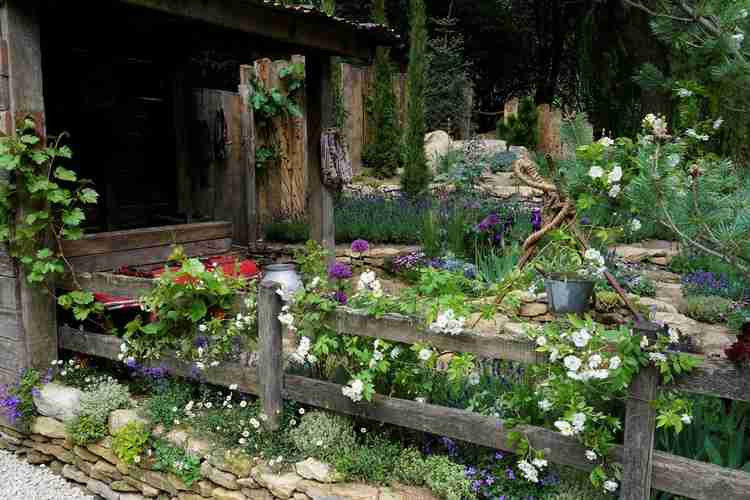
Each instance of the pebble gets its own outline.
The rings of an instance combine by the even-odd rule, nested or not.
[[[4,500],[95,500],[92,496],[84,494],[82,490],[53,473],[49,468],[42,466],[32,466],[21,460],[13,454],[0,449],[0,478],[2,482],[2,491],[0,497]]]

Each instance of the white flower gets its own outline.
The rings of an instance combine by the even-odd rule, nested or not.
[[[317,288],[319,285],[321,281],[320,278],[316,276],[310,283],[308,286],[309,291],[310,290],[313,290]]]
[[[569,422],[560,420],[555,422],[554,426],[559,429],[560,433],[565,436],[570,436],[574,435],[574,431],[572,427]]]
[[[220,365],[219,361],[214,361],[210,363],[210,367],[216,367]]]
[[[584,254],[585,259],[594,263],[600,266],[603,266],[605,262],[604,258],[598,250],[591,248],[586,250]]]
[[[426,398],[424,397],[419,397],[415,398],[415,401],[421,404],[425,404],[426,402]]]
[[[200,332],[205,332],[207,329],[207,325],[203,324],[200,324],[198,328]]]
[[[640,220],[636,218],[633,218],[630,223],[630,227],[631,231],[635,232],[639,231],[642,227],[642,224]]]
[[[238,441],[239,444],[242,445],[246,444],[246,439],[244,438],[240,438]]]
[[[649,360],[656,363],[657,362],[661,362],[666,361],[666,357],[664,354],[660,353],[649,353]]]
[[[246,438],[249,437],[250,434],[249,431],[243,431],[242,434],[242,436]]]
[[[362,434],[366,434],[367,433],[367,429],[365,427],[363,427],[359,429]]]
[[[612,138],[606,136],[601,138],[598,142],[600,144],[604,146],[605,148],[613,146],[615,142]]]
[[[60,374],[62,375],[60,376],[64,376],[63,377],[67,375],[67,370],[62,370]]]
[[[202,370],[206,369],[205,368],[205,364],[201,362],[196,362],[196,365],[197,369]]]
[[[480,382],[480,377],[479,373],[475,372],[474,372],[469,375],[468,380],[468,384],[471,386],[475,386],[479,384]]]
[[[547,460],[538,458],[537,458],[532,461],[533,465],[538,468],[543,468],[547,466],[548,464]]]
[[[432,356],[432,352],[430,349],[424,348],[419,351],[418,356],[420,360],[424,361],[428,361]]]
[[[120,346],[120,352],[125,353],[127,353],[128,349],[127,344],[123,342]]]
[[[724,121],[723,118],[719,117],[713,123],[713,129],[715,130],[719,129],[722,125]]]
[[[593,461],[597,460],[597,454],[592,450],[586,450],[585,455],[588,461]]]
[[[705,134],[699,134],[692,128],[690,128],[685,131],[686,135],[696,140],[699,140],[704,142],[709,140],[709,136]]]
[[[401,351],[401,349],[397,346],[393,348],[390,354],[391,359],[396,360],[399,355]]]
[[[239,405],[241,408],[245,408],[247,405],[247,401],[244,400],[240,402]]]
[[[342,388],[342,394],[350,399],[354,402],[358,402],[362,400],[362,394],[364,387],[364,385],[362,381],[358,379],[354,379],[349,385]]]
[[[649,341],[647,337],[646,336],[642,336],[642,338],[640,342],[640,346],[643,350],[644,349],[649,346]]]
[[[608,193],[609,197],[614,198],[615,198],[620,194],[621,190],[621,188],[619,184],[614,184],[610,189]]]
[[[586,419],[586,415],[580,412],[573,414],[571,421],[573,428],[579,432],[583,429]]]
[[[541,335],[540,336],[536,338],[536,344],[540,346],[544,346],[547,344],[547,340],[545,336]]]
[[[678,89],[677,93],[679,97],[684,98],[691,97],[693,94],[693,92],[689,90],[684,88],[679,88],[681,89]]]
[[[384,357],[383,353],[381,351],[377,351],[377,350],[373,352],[373,359],[376,361],[381,361]]]
[[[262,413],[259,416],[260,420],[265,422],[266,421],[268,420],[268,416],[266,414]]]
[[[618,483],[612,480],[608,480],[603,483],[603,485],[604,489],[608,492],[613,492],[617,490],[619,485],[618,484]]]
[[[621,359],[617,356],[613,356],[609,361],[609,368],[610,370],[614,370],[618,368],[621,364]]]
[[[740,32],[733,35],[732,34],[732,38],[739,48],[742,44],[744,40],[745,35],[741,32]]]
[[[311,365],[317,363],[318,359],[315,355],[310,354],[307,356],[307,360]]]
[[[588,362],[588,364],[589,368],[594,369],[598,368],[602,362],[602,357],[597,354],[593,354],[595,355],[590,356]]]
[[[123,361],[124,357],[124,354],[120,353],[119,355],[118,353],[118,359],[119,361]]]
[[[679,164],[681,160],[680,155],[675,153],[670,155],[666,158],[667,162],[667,164],[670,168],[674,168],[675,167]]]
[[[257,429],[260,427],[260,423],[257,419],[253,418],[252,417],[249,421],[250,425],[254,428]]]
[[[231,384],[229,387],[230,390],[232,391],[236,391],[238,388],[238,384]]]
[[[557,348],[553,348],[550,352],[550,361],[552,362],[556,362],[559,358],[559,351]]]
[[[304,415],[306,412],[307,411],[303,408],[300,408],[298,411],[298,412],[300,415]]]
[[[136,455],[134,458],[134,462],[136,463],[140,463],[141,459],[140,455]]]
[[[691,424],[692,422],[692,416],[688,414],[683,414],[681,417],[681,421],[686,424]]]
[[[465,319],[464,317],[456,317],[454,311],[451,309],[441,312],[436,319],[429,327],[430,330],[437,333],[446,333],[452,335],[459,335],[463,330]]]
[[[583,328],[572,334],[571,338],[573,342],[576,347],[581,348],[585,347],[591,338],[591,336],[587,329]],[[577,369],[573,369],[574,371]]]
[[[543,411],[548,411],[552,408],[552,404],[549,400],[545,399],[544,399],[538,402],[538,404],[539,408]]]
[[[669,327],[668,331],[669,335],[670,343],[675,343],[679,342],[680,338],[679,333],[675,328],[671,327]]]
[[[601,166],[595,165],[590,168],[589,172],[589,176],[594,179],[600,178],[604,175],[604,171]]]
[[[563,362],[566,368],[571,371],[576,372],[581,366],[581,361],[577,356],[569,355],[564,358]]]
[[[524,460],[522,460],[517,463],[519,469],[522,473],[523,477],[530,482],[535,483],[539,483],[538,473],[537,469],[530,463]]]
[[[608,174],[608,183],[615,183],[620,182],[623,176],[623,172],[622,168],[618,165],[615,165],[615,166],[612,171]]]
[[[321,440],[317,440],[316,442],[316,446],[321,447],[319,446],[323,446],[323,441]]]
[[[279,321],[284,325],[288,327],[289,327],[293,326],[294,322],[294,316],[290,313],[281,313],[278,317]]]
[[[204,406],[206,407],[204,408],[211,409],[212,407],[212,403],[210,402],[206,402]]]

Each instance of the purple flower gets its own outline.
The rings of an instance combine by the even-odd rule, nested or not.
[[[504,457],[503,453],[499,452],[496,452],[495,455],[495,459],[498,460],[502,460]]]
[[[159,366],[161,367],[145,367],[140,370],[140,374],[145,377],[155,380],[159,380],[167,376],[167,368]]]
[[[488,485],[492,485],[495,481],[495,479],[493,475],[489,474],[485,479],[485,483]]]
[[[496,214],[491,214],[486,217],[478,224],[477,229],[482,232],[487,231],[491,228],[499,224],[500,224],[500,217]]]
[[[360,239],[358,239],[351,243],[351,249],[353,252],[360,253],[360,254],[368,251],[369,249],[369,244],[366,240]]]
[[[465,473],[466,476],[469,477],[476,475],[477,471],[477,470],[475,467],[471,466],[469,467],[467,467]]]
[[[516,477],[513,470],[511,468],[507,468],[506,471],[506,475],[509,480],[515,480]]]
[[[336,291],[333,297],[335,301],[342,305],[346,305],[348,302],[348,298],[346,294],[342,291]]]
[[[539,208],[534,208],[532,211],[531,222],[532,226],[532,230],[535,232],[541,230],[542,226],[542,222],[541,209]]]
[[[335,262],[329,266],[328,271],[329,277],[333,279],[347,279],[352,277],[352,272],[351,268],[347,265],[343,263]]]
[[[580,222],[581,222],[581,224],[585,226],[590,224],[590,219],[587,217],[583,217]]]
[[[138,368],[138,364],[136,360],[134,358],[130,357],[126,359],[126,366],[131,369],[136,369]]]
[[[206,336],[200,335],[195,339],[195,347],[198,348],[204,348],[204,349],[208,346],[209,340]]]
[[[472,491],[477,492],[479,491],[482,485],[482,481],[480,480],[474,480],[471,485]]]

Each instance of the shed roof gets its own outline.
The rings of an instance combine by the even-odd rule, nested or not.
[[[272,39],[299,47],[342,56],[370,59],[376,46],[398,46],[402,44],[401,37],[393,30],[383,25],[368,23],[357,23],[344,19],[330,16],[309,5],[285,5],[275,0],[117,0],[121,3],[146,8],[176,16]]]

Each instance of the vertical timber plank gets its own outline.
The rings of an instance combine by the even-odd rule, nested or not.
[[[275,282],[265,281],[260,284],[258,303],[259,355],[259,376],[263,409],[268,418],[267,425],[270,430],[275,430],[279,428],[282,416],[283,402],[282,398],[283,374],[282,328],[278,318],[282,308],[280,296],[276,293],[281,285]]]
[[[654,367],[650,366],[641,370],[631,383],[630,396],[626,405],[624,448],[623,464],[624,464],[623,478],[621,486],[620,500],[648,500],[651,495],[652,461],[656,419],[656,412],[651,403],[656,397],[658,386],[658,374]]]
[[[254,73],[254,66],[242,65],[240,69],[240,84],[239,89],[241,104],[241,131],[242,137],[241,141],[244,187],[244,198],[246,217],[248,243],[253,243],[258,239],[257,224],[256,189],[256,170],[255,159],[256,149],[254,116],[250,102],[252,95],[252,80]]]
[[[323,185],[321,169],[321,139],[323,130],[333,125],[333,96],[331,56],[315,54],[309,54],[306,58],[306,84],[308,151],[307,155],[309,192],[308,209],[311,225],[311,238],[319,243],[330,252],[331,258],[335,258],[335,238],[333,196],[330,190]]]

